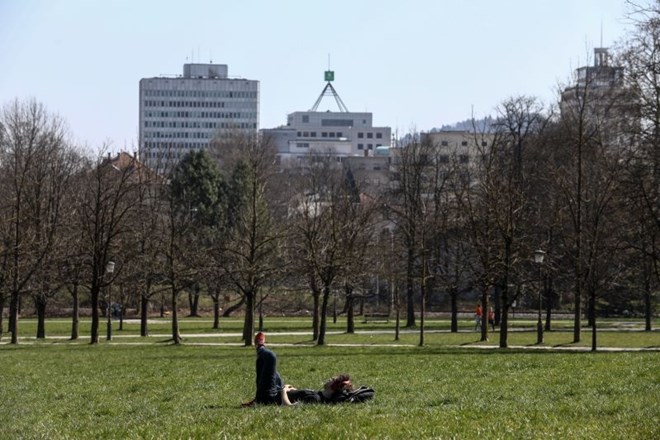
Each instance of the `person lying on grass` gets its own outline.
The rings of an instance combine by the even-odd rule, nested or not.
[[[287,399],[291,404],[304,403],[322,403],[331,404],[345,402],[350,402],[355,392],[349,375],[343,374],[334,377],[325,382],[322,390],[318,391],[309,389],[298,389],[291,387],[287,389]],[[358,390],[362,391],[363,387]]]
[[[280,396],[279,404],[283,406],[312,403],[321,404],[360,403],[373,399],[375,393],[373,389],[364,386],[354,389],[349,375],[343,374],[334,377],[325,382],[322,390],[304,389],[297,389],[291,385],[287,384],[279,388]]]
[[[352,402],[362,402],[373,398],[374,391],[366,386],[353,391],[353,386],[349,375],[343,374],[332,378],[324,383],[323,390],[319,391],[305,389],[299,390],[288,384],[284,385],[280,375],[277,370],[277,356],[264,345],[266,340],[264,332],[258,332],[254,340],[257,352],[256,371],[256,393],[255,398],[248,402],[242,404],[243,407],[250,407],[256,404],[274,404],[287,406],[298,403],[329,403]]]

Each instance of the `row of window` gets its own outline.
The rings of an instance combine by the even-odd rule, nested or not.
[[[448,141],[441,141],[441,146],[445,146],[444,147],[448,146]],[[461,146],[468,146],[468,141],[464,141],[461,141]],[[481,145],[483,147],[487,146],[487,142],[482,140]]]
[[[351,127],[355,126],[354,120],[348,119],[341,119],[343,120],[335,119],[321,119],[321,126],[334,127]],[[310,121],[309,115],[302,115],[302,123],[309,123]],[[363,125],[367,123],[367,120],[362,119],[362,123]],[[292,120],[289,121],[291,124]]]
[[[190,90],[144,90],[144,97],[184,97],[207,98],[237,98],[258,99],[258,92],[254,91],[220,91]]]
[[[324,138],[339,138],[343,137],[343,133],[341,132],[321,132],[321,137]],[[317,137],[317,132],[298,131],[297,133],[297,137],[301,137],[306,138],[308,137],[315,138]]]
[[[149,131],[145,131],[143,135],[144,139],[211,139],[217,137],[219,133],[217,131],[195,132],[181,131],[173,132]],[[256,130],[256,124],[250,123],[233,123],[221,128],[230,129],[252,129]]]
[[[367,132],[366,134],[366,138],[369,139],[370,139],[374,138],[374,133],[370,132]],[[376,134],[375,132],[375,138],[377,139],[382,139],[382,134],[381,132],[377,132]],[[365,137],[365,133],[361,132],[358,133],[358,138],[363,138]]]
[[[215,132],[162,132],[158,131],[150,132],[149,131],[144,133],[144,138],[147,139],[205,139],[211,139],[215,137]]]
[[[343,138],[343,132],[321,132],[321,138]],[[318,133],[314,131],[310,132],[304,131],[297,131],[297,137],[301,138],[308,138],[306,137],[316,138]],[[368,132],[370,133],[366,133],[366,139],[373,139],[374,137],[374,133]],[[382,139],[382,133],[378,132],[375,135],[375,139]],[[360,131],[358,134],[358,138],[365,138],[365,133]]]
[[[145,107],[163,107],[186,108],[256,108],[258,102],[239,102],[235,101],[226,103],[222,101],[172,101],[150,100],[145,100],[144,103]]]
[[[357,146],[358,150],[363,150],[365,147],[366,145],[367,150],[372,150],[374,147],[374,145],[372,144],[365,144],[359,143]],[[376,144],[375,146],[378,147],[383,146],[380,144]]]
[[[308,148],[310,147],[310,143],[304,142],[297,142],[296,145],[299,148]],[[365,146],[365,144],[358,144],[357,146],[358,150],[364,150]],[[366,147],[368,150],[372,150],[375,146],[372,144],[367,144]],[[380,144],[376,144],[376,147],[380,147],[382,145]]]
[[[228,112],[184,111],[145,111],[144,114],[145,118],[193,118],[197,119],[201,118],[216,119],[239,119],[256,120],[257,116],[257,113],[251,112]]]
[[[145,151],[145,157],[157,157],[157,151],[164,150],[179,150],[183,149],[188,150],[203,149],[208,147],[208,143],[180,142],[145,142],[144,144],[143,151]]]
[[[221,122],[209,121],[211,122],[187,121],[166,121],[159,120],[155,121],[144,121],[144,128],[182,128],[201,129],[228,129],[240,127],[243,128],[256,128],[256,123]]]

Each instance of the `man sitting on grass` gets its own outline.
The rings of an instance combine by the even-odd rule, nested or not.
[[[265,334],[259,331],[255,336],[254,340],[257,352],[256,369],[256,395],[254,399],[241,405],[245,407],[253,406],[255,404],[267,404],[290,405],[287,395],[287,390],[292,389],[290,385],[283,385],[282,379],[277,370],[277,358],[274,352],[265,347]]]

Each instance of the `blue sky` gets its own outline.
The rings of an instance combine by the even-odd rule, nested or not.
[[[469,118],[472,112],[479,117],[494,113],[494,108],[508,96],[535,95],[548,104],[555,102],[559,85],[568,81],[574,68],[591,61],[592,48],[600,46],[602,26],[603,46],[612,46],[628,31],[625,0],[335,0],[327,1],[305,0],[185,0],[0,0],[0,105],[14,99],[35,98],[67,120],[74,140],[96,150],[106,141],[114,151],[136,149],[138,128],[138,85],[140,78],[181,73],[184,62],[210,62],[229,64],[229,75],[261,81],[260,128],[269,128],[286,123],[286,114],[311,108],[324,86],[323,71],[330,65],[335,72],[334,86],[350,111],[372,111],[376,126],[390,126],[401,133],[429,129]],[[327,97],[319,109],[337,110],[334,101]]]

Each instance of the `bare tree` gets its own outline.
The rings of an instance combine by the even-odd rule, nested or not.
[[[222,169],[233,170],[229,183],[229,203],[232,208],[228,221],[227,240],[221,245],[223,254],[227,256],[222,262],[227,276],[244,299],[246,307],[243,331],[243,339],[246,346],[252,345],[253,341],[255,307],[260,290],[268,280],[278,277],[281,271],[277,256],[282,235],[272,220],[272,208],[269,204],[268,196],[272,174],[275,170],[275,156],[274,151],[268,139],[262,139],[255,136],[241,135],[233,138],[228,142],[220,145]]]
[[[556,178],[561,186],[571,219],[570,228],[564,231],[564,237],[570,237],[573,243],[570,255],[574,268],[575,296],[574,343],[581,340],[581,322],[583,306],[583,294],[586,284],[593,286],[594,282],[589,280],[594,274],[596,261],[594,252],[602,235],[601,227],[616,187],[616,175],[619,171],[619,159],[622,149],[622,122],[627,119],[630,101],[626,89],[622,85],[622,80],[618,68],[611,67],[606,53],[596,53],[600,57],[593,68],[586,67],[574,85],[564,90],[561,103],[561,123],[565,139],[563,145],[569,158],[557,170]],[[594,325],[592,335],[592,349],[596,351],[596,331]],[[591,307],[596,307],[593,289],[590,295]]]
[[[19,303],[21,295],[35,280],[36,275],[52,252],[60,222],[60,210],[70,169],[64,158],[67,147],[67,131],[63,121],[58,117],[50,114],[43,105],[33,100],[24,102],[16,100],[3,108],[0,124],[0,162],[5,190],[1,207],[3,216],[12,224],[5,241],[8,253],[7,264],[8,273],[7,290],[10,294],[10,329],[12,333],[11,344],[18,344]]]
[[[397,231],[402,236],[406,249],[406,327],[414,327],[416,323],[414,302],[415,282],[418,273],[420,251],[423,247],[424,211],[424,198],[431,193],[428,189],[429,178],[428,174],[432,156],[432,144],[428,142],[422,142],[418,134],[413,134],[409,143],[405,146],[396,150],[397,155],[393,158],[398,180],[397,185],[388,196],[387,209],[389,218],[396,225]]]
[[[120,245],[122,236],[128,233],[130,216],[136,206],[135,193],[137,185],[135,159],[123,152],[113,157],[108,153],[107,157],[102,154],[90,161],[85,169],[84,184],[81,190],[82,202],[79,208],[79,227],[83,238],[82,251],[83,259],[88,268],[88,277],[87,284],[90,292],[92,313],[91,332],[91,344],[98,344],[99,328],[99,301],[102,290],[108,287],[121,272],[126,261],[121,258]],[[118,269],[112,273],[106,273],[107,264],[111,261],[118,262]]]
[[[652,331],[653,301],[653,292],[660,284],[660,73],[660,4],[657,0],[641,6],[638,2],[629,1],[630,12],[629,17],[634,25],[629,38],[622,44],[620,61],[626,70],[630,94],[628,101],[636,106],[629,120],[634,121],[626,129],[631,144],[629,148],[624,191],[632,224],[636,224],[640,227],[632,233],[630,244],[641,267],[638,284],[643,292],[644,303],[645,327],[647,331]]]
[[[328,226],[325,210],[329,202],[326,194],[333,182],[337,180],[338,169],[333,166],[330,156],[314,156],[309,158],[311,165],[307,171],[300,170],[299,179],[291,179],[294,183],[293,192],[290,196],[289,221],[292,226],[291,243],[290,247],[291,253],[297,256],[305,256],[302,260],[308,286],[311,292],[313,304],[312,311],[312,320],[313,340],[318,341],[320,332],[321,312],[321,301],[323,293],[323,285],[334,281],[336,271],[332,270],[318,271],[321,266],[328,265],[326,258],[335,254],[327,252],[324,228]]]

